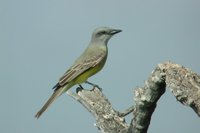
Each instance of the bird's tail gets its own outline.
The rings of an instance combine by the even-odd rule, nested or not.
[[[55,101],[53,100],[57,100],[55,99],[60,96],[63,92],[63,88],[62,87],[57,89],[54,91],[54,92],[45,104],[37,113],[35,116],[37,119],[41,116],[44,111]]]

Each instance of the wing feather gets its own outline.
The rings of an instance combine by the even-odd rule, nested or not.
[[[60,86],[62,86],[66,84],[74,79],[79,75],[83,73],[87,70],[92,67],[94,67],[99,63],[100,63],[105,56],[106,56],[105,52],[102,52],[97,55],[91,56],[91,57],[86,59],[79,63],[74,65],[60,78],[58,83],[59,83]]]

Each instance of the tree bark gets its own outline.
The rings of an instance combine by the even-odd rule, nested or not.
[[[131,122],[132,128],[133,126],[132,131],[134,133],[147,133],[148,128],[150,123],[151,117],[156,107],[157,102],[161,96],[165,91],[166,83],[165,85],[165,80],[166,76],[164,72],[158,67],[156,67],[156,68],[152,73],[148,79],[145,83],[145,86],[141,88],[136,88],[135,91],[135,95],[134,99],[135,103],[135,109],[133,113],[133,121]]]
[[[97,87],[96,87],[91,90],[87,90],[78,88],[77,94],[69,91],[66,93],[71,96],[76,100],[82,104],[89,112],[93,114],[93,115],[96,119],[96,124],[95,126],[104,133],[127,133],[127,132],[129,125],[126,123],[124,118],[122,117],[124,116],[120,116],[118,112],[113,109],[110,102],[108,100],[103,94]]]
[[[172,92],[178,101],[185,105],[189,106],[195,111],[198,116],[200,116],[200,76],[188,69],[180,65],[169,62],[163,63],[158,65],[145,83],[144,87],[141,87],[134,89],[134,102],[135,104],[123,112],[119,112],[113,109],[112,105],[109,101],[104,95],[101,90],[95,87],[91,90],[87,90],[78,88],[76,93],[74,93],[69,91],[66,93],[79,102],[90,112],[91,112],[96,119],[96,127],[103,133],[147,133],[150,123],[151,117],[156,107],[157,102],[162,95],[165,91],[166,86],[169,87]],[[130,124],[125,122],[124,116],[131,112],[133,112],[133,118]]]
[[[187,106],[191,107],[196,113],[200,118],[200,77],[197,73],[191,72],[193,71],[180,65],[169,62],[165,62],[167,63],[160,64],[157,66],[161,69],[166,73],[166,81],[167,87],[169,87],[171,91],[178,101]]]

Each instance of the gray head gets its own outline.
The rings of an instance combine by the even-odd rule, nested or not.
[[[100,28],[96,28],[93,33],[92,35],[92,39],[91,41],[96,43],[97,42],[104,43],[108,44],[107,43],[112,36],[122,31],[123,30],[118,29],[114,29],[107,27],[98,27]]]

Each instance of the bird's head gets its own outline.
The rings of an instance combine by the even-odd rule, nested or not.
[[[112,36],[122,31],[123,30],[118,29],[114,29],[106,27],[98,27],[100,28],[96,28],[93,33],[92,36],[92,42],[102,42],[107,44],[107,43]]]

